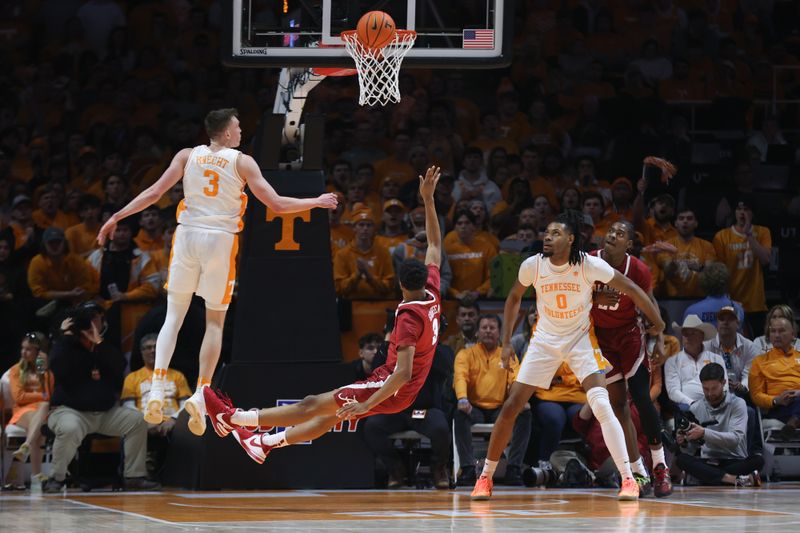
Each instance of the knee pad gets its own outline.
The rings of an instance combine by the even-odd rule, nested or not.
[[[586,394],[587,400],[594,415],[601,424],[606,422],[615,418],[614,412],[610,402],[607,390],[603,387],[592,387]]]

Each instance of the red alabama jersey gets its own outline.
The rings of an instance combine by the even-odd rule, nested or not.
[[[419,301],[403,302],[398,305],[395,315],[395,323],[394,328],[390,336],[387,360],[384,366],[393,372],[397,361],[397,347],[415,345],[415,350],[411,380],[402,387],[402,394],[416,394],[423,385],[429,372],[438,340],[441,308],[440,293],[440,274],[438,265],[428,265],[428,276],[425,287],[426,299]]]
[[[638,320],[636,307],[633,301],[629,296],[622,294],[617,304],[612,307],[594,304],[592,308],[591,315],[595,327],[604,328],[618,328],[636,325]],[[614,267],[630,279],[647,294],[651,289],[651,272],[645,263],[637,258],[626,254],[626,258],[620,267]],[[610,291],[615,293],[619,292],[604,284],[597,282],[594,290]],[[601,250],[594,250],[589,254],[603,258]]]

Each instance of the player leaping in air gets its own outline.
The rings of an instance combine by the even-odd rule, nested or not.
[[[276,213],[300,212],[314,208],[334,208],[338,204],[335,195],[326,193],[314,198],[302,199],[280,196],[264,178],[255,160],[235,149],[241,142],[241,133],[237,109],[229,108],[211,111],[205,118],[205,127],[210,140],[209,144],[180,150],[160,178],[109,219],[100,230],[97,240],[101,246],[112,236],[119,221],[150,206],[182,178],[185,198],[179,204],[177,212],[178,227],[175,231],[167,278],[167,316],[157,338],[155,363],[151,388],[144,417],[149,424],[160,424],[163,418],[162,409],[167,370],[174,351],[178,334],[194,293],[204,298],[206,309],[206,327],[199,355],[199,377],[196,391],[184,405],[190,416],[188,427],[195,435],[202,435],[206,428],[204,400],[202,390],[209,385],[220,356],[224,320],[235,281],[235,261],[238,249],[238,233],[243,227],[242,219],[247,203],[247,196],[243,191],[246,184],[255,197]]]
[[[651,334],[659,334],[665,328],[657,308],[645,293],[629,279],[601,259],[581,253],[579,231],[583,214],[568,209],[547,226],[543,244],[543,252],[525,260],[519,270],[518,277],[505,302],[501,357],[505,365],[513,352],[511,338],[523,295],[530,285],[535,288],[538,319],[535,331],[514,383],[494,425],[484,467],[472,493],[473,500],[488,500],[492,493],[492,478],[501,454],[508,443],[515,420],[537,387],[548,389],[557,368],[566,361],[586,392],[587,402],[600,423],[605,443],[623,479],[619,500],[637,500],[639,495],[639,487],[633,477],[622,428],[613,411],[605,385],[605,374],[609,365],[600,352],[590,317],[595,282],[599,281],[629,296],[653,324],[648,330]]]
[[[417,259],[406,259],[399,268],[398,276],[403,298],[395,313],[395,325],[390,337],[387,362],[373,371],[367,379],[324,393],[307,397],[298,403],[253,411],[246,411],[234,408],[228,399],[208,388],[204,390],[206,406],[215,431],[222,437],[232,433],[248,455],[257,462],[262,464],[272,449],[315,439],[325,434],[342,419],[357,419],[377,414],[390,414],[405,410],[412,404],[428,376],[438,339],[441,306],[440,287],[441,234],[434,202],[434,193],[440,174],[439,167],[430,167],[424,177],[420,176],[419,190],[425,206],[425,220],[428,245],[424,264]],[[289,428],[276,434],[254,433],[246,428],[277,426]]]

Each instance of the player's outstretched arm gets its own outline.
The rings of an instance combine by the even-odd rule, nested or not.
[[[242,154],[237,158],[236,166],[240,176],[244,177],[253,194],[270,209],[279,214],[285,214],[305,211],[316,207],[330,209],[335,208],[338,202],[334,193],[326,193],[314,198],[296,198],[279,195],[263,176],[260,169],[254,159],[250,156]]]
[[[619,271],[615,271],[614,276],[607,284],[613,288],[627,295],[633,300],[635,304],[645,315],[652,325],[648,330],[649,334],[656,335],[664,331],[665,325],[661,318],[659,310],[650,297],[637,285],[634,282]]]
[[[336,413],[339,418],[347,419],[367,413],[374,407],[393,395],[406,383],[411,379],[412,375],[413,360],[415,352],[415,346],[400,346],[397,350],[397,361],[394,371],[377,392],[364,402],[347,404],[341,407]]]
[[[502,336],[501,337],[502,348],[501,355],[501,361],[503,368],[510,369],[509,364],[511,357],[514,353],[511,339],[515,325],[516,325],[522,299],[524,294],[528,288],[516,279],[514,284],[509,292],[504,306]]]
[[[432,166],[427,169],[425,176],[419,176],[420,183],[419,190],[425,206],[426,223],[426,235],[428,244],[425,261],[426,265],[433,264],[441,266],[441,231],[439,226],[439,222],[435,207],[434,193],[440,177],[440,168],[436,166]]]
[[[136,214],[154,203],[176,183],[182,178],[184,170],[192,149],[186,148],[179,151],[173,158],[169,166],[157,181],[138,195],[119,211],[112,215],[101,228],[98,234],[97,241],[102,246],[113,233],[119,221],[131,215]]]

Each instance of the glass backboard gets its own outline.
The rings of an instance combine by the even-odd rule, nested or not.
[[[344,49],[340,35],[342,31],[355,29],[359,19],[364,13],[375,10],[384,11],[391,15],[397,28],[417,31],[416,43],[404,60],[403,67],[432,68],[490,68],[506,66],[510,63],[513,11],[513,0],[231,0],[223,38],[223,63],[234,66],[269,67],[353,67],[353,62]]]

